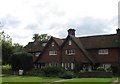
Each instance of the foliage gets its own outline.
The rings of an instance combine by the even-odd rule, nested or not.
[[[17,43],[14,43],[12,46],[12,52],[14,53],[24,51],[24,47],[21,45]]]
[[[16,52],[19,52],[23,50],[23,46],[21,46],[21,45],[17,43],[18,44],[13,44],[12,46],[12,38],[3,31],[1,32],[0,33],[0,43],[2,46],[2,64],[4,65],[9,64],[9,59],[12,54]]]
[[[38,35],[40,34],[34,34],[32,39],[35,41],[48,41],[49,40],[51,36],[46,35],[48,34],[44,34]]]
[[[73,78],[74,76],[73,72],[69,71],[65,71],[64,73],[60,74],[60,78],[69,79]]]
[[[13,44],[9,43],[9,41],[2,41],[2,64],[4,65],[9,63],[9,57],[13,54],[12,49],[12,45]]]
[[[98,67],[97,70],[98,71],[107,71],[102,67]]]
[[[12,70],[16,70],[15,71],[17,70],[18,72],[19,69],[24,70],[26,71],[31,69],[33,66],[32,59],[32,55],[26,52],[16,52],[18,53],[14,53],[10,58],[10,62],[12,66]]]
[[[7,65],[0,66],[0,69],[5,70],[10,70],[11,69],[11,65],[7,64]]]
[[[76,73],[80,72],[81,69],[82,71],[83,64],[82,64],[78,62],[76,62],[75,65],[74,73],[75,71]]]
[[[33,76],[42,76],[43,74],[41,70],[42,69],[31,69],[31,70],[26,72],[26,75]]]
[[[112,71],[112,68],[110,67],[105,70],[109,71]]]
[[[50,76],[58,76],[59,74],[64,72],[65,70],[63,68],[59,67],[44,67],[41,69],[44,74],[44,75],[49,77]]]

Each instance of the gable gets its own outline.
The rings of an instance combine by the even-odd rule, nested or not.
[[[95,61],[89,53],[84,47],[79,39],[71,35],[68,35],[62,46],[62,50],[64,48],[65,50],[66,46],[68,48],[73,48],[71,47],[76,48],[78,48],[80,52],[81,51],[84,55],[84,57],[88,59],[88,60],[94,64],[95,62]],[[73,44],[74,45],[68,46],[68,44],[69,40],[71,40]]]

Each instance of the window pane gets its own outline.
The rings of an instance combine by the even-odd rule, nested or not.
[[[108,49],[100,49],[99,51],[98,49],[98,54],[108,54]]]

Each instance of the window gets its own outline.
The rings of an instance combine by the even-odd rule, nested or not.
[[[55,50],[51,51],[49,51],[49,55],[57,55],[57,51]]]
[[[40,52],[38,52],[34,54],[36,55],[34,56],[38,57],[40,54]]]
[[[98,49],[98,54],[108,54],[108,49],[100,49],[99,51]]]
[[[70,50],[66,50],[66,54],[69,55],[74,55],[75,53],[75,49],[68,49]]]
[[[69,40],[69,45],[72,45],[72,42],[73,41]]]
[[[54,42],[52,42],[52,46],[54,46]]]
[[[42,43],[42,46],[44,46],[48,43]]]

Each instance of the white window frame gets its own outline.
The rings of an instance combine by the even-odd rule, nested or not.
[[[47,43],[42,43],[42,46],[46,46]]]
[[[49,50],[49,55],[57,55],[57,51],[55,50],[51,50],[50,52]]]
[[[34,54],[36,55],[35,56],[37,57],[42,53],[38,52]]]
[[[56,43],[52,42],[52,46],[54,46],[54,44]]]
[[[72,45],[72,42],[73,41],[69,40],[69,45]]]
[[[68,49],[67,51],[66,49],[66,54],[69,55],[75,55],[75,49]]]
[[[73,71],[74,67],[74,63],[71,63],[71,68]]]
[[[98,52],[99,55],[109,54],[109,53],[108,49],[99,49]]]

